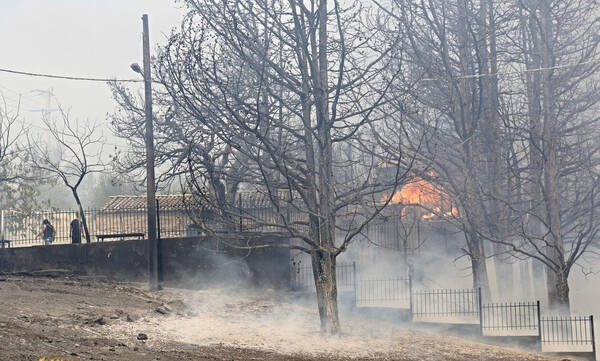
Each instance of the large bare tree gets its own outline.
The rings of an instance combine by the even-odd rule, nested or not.
[[[206,158],[219,160],[219,177],[212,177],[205,165],[197,169],[198,159],[189,158],[189,180],[198,199],[215,213],[221,224],[229,222],[229,233],[234,229],[258,236],[268,233],[298,241],[269,244],[253,241],[248,247],[288,247],[308,253],[311,258],[322,331],[329,333],[340,332],[337,302],[336,258],[346,250],[368,224],[392,199],[383,195],[393,193],[406,179],[412,167],[412,157],[403,152],[403,143],[407,133],[400,122],[387,117],[390,111],[385,95],[399,73],[386,71],[391,63],[390,53],[399,43],[395,40],[388,42],[374,22],[387,20],[387,15],[372,19],[360,2],[342,4],[336,0],[257,0],[245,1],[190,0],[185,2],[189,10],[180,30],[173,34],[158,58],[158,76],[184,119],[193,120],[202,133],[194,146],[206,147]],[[220,197],[224,176],[248,191],[233,193],[234,197]],[[374,140],[374,133],[386,132],[393,145],[384,148]],[[270,211],[266,213],[253,212],[259,199]]]
[[[505,96],[512,109],[503,120],[513,134],[511,145],[513,161],[507,163],[515,185],[513,196],[506,200],[512,214],[510,237],[501,239],[490,234],[492,241],[506,244],[516,255],[530,257],[534,260],[534,265],[543,265],[546,270],[547,289],[549,306],[563,312],[569,312],[569,297],[568,276],[583,254],[591,250],[598,238],[599,223],[598,212],[598,163],[600,154],[598,150],[598,110],[599,100],[597,82],[599,63],[597,59],[600,40],[596,34],[600,29],[600,23],[597,17],[597,4],[593,1],[549,1],[533,0],[517,2],[514,6],[514,25],[510,30],[506,47],[511,53],[519,55],[512,60],[526,70],[520,78],[509,77],[505,83],[513,91]]]
[[[397,87],[401,93],[410,92],[411,110],[402,114],[412,126],[428,135],[424,144],[418,143],[411,148],[416,152],[418,147],[418,162],[434,172],[423,172],[422,177],[435,184],[450,195],[458,209],[458,213],[438,214],[446,218],[463,231],[466,241],[465,252],[471,260],[474,287],[481,288],[485,299],[490,298],[486,250],[481,233],[492,233],[501,238],[505,230],[505,219],[499,199],[505,194],[505,184],[503,180],[501,124],[499,114],[499,89],[496,74],[499,70],[495,32],[498,21],[495,14],[494,2],[486,0],[479,1],[467,0],[452,2],[437,0],[421,2],[394,0],[391,7],[381,3],[378,5],[394,18],[394,22],[388,25],[389,32],[398,29],[406,34],[404,50],[398,56],[405,67],[404,82]],[[510,268],[499,261],[499,256],[507,252],[499,246],[491,249],[496,261],[497,274],[502,274],[497,283],[504,290],[511,288],[501,281],[509,277]],[[387,140],[382,137],[381,142],[386,144]]]
[[[410,95],[415,103],[413,111],[404,114],[414,126],[433,134],[419,154],[419,163],[429,164],[435,170],[430,179],[451,194],[459,206],[459,216],[447,219],[464,230],[467,241],[467,253],[471,256],[475,286],[485,288],[486,276],[484,241],[489,241],[495,257],[497,280],[501,293],[511,288],[502,279],[511,279],[509,266],[503,269],[499,255],[533,259],[535,267],[544,264],[550,307],[568,310],[568,274],[580,258],[596,242],[598,225],[597,212],[597,169],[598,149],[596,140],[598,95],[596,83],[598,66],[597,8],[594,1],[521,1],[509,3],[486,0],[437,1],[417,2],[396,0],[394,8],[385,7],[405,32],[408,45],[402,55],[412,72],[405,83],[420,83]]]

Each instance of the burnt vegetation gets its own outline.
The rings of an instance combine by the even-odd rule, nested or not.
[[[159,50],[153,65],[161,86],[154,92],[157,100],[158,154],[164,182],[178,180],[203,210],[196,215],[205,232],[232,241],[242,232],[252,240],[237,247],[290,247],[310,255],[323,331],[334,333],[340,330],[337,306],[336,257],[343,253],[390,204],[418,207],[464,234],[463,253],[470,258],[474,288],[481,288],[485,301],[490,299],[490,276],[500,291],[509,295],[514,288],[512,263],[531,259],[534,284],[523,278],[523,287],[536,288],[536,296],[546,293],[550,308],[569,313],[569,275],[585,254],[593,255],[597,249],[598,219],[598,66],[599,21],[595,1],[550,1],[534,0],[503,2],[494,0],[424,1],[253,0],[249,1],[186,0],[187,16]],[[125,86],[111,85],[121,108],[112,118],[114,126],[134,144],[144,141],[139,127],[144,109]],[[143,155],[133,152],[117,160],[122,172],[141,170]],[[273,210],[267,216],[254,214],[241,203],[256,196]],[[434,189],[437,198],[426,201],[398,193],[416,185],[424,195]],[[256,240],[266,232],[299,241],[264,244]],[[489,258],[494,259],[495,272],[488,271]]]
[[[179,185],[200,231],[238,249],[284,247],[308,255],[323,333],[340,333],[336,271],[338,259],[368,234],[369,227],[381,219],[395,217],[402,226],[406,245],[418,222],[434,219],[464,238],[459,248],[469,260],[473,286],[487,302],[492,300],[491,283],[504,295],[514,291],[513,263],[527,261],[533,277],[520,280],[521,286],[548,300],[548,307],[561,313],[570,313],[569,278],[575,268],[585,269],[584,258],[596,255],[600,228],[598,88],[600,14],[595,0],[422,0],[182,0],[186,15],[153,58],[157,186]],[[44,116],[47,139],[33,139],[18,120],[19,116],[0,102],[0,188],[31,198],[34,191],[28,185],[33,179],[57,180],[69,189],[77,203],[87,241],[91,240],[78,190],[86,175],[106,172],[98,124],[74,120],[62,107],[57,117]],[[111,162],[119,174],[140,183],[145,177],[144,103],[129,86],[113,81],[110,86],[118,108],[110,117],[113,133],[127,140],[130,150],[115,154]],[[406,246],[399,262],[409,263]],[[269,212],[252,212],[258,205]],[[10,196],[2,196],[1,202],[12,202]],[[488,269],[492,259],[495,271]]]

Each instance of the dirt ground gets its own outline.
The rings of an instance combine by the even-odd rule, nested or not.
[[[297,302],[291,295],[270,290],[257,290],[247,291],[219,289],[200,290],[166,289],[155,293],[147,292],[142,284],[121,283],[95,278],[59,276],[24,276],[0,275],[0,360],[38,360],[44,357],[67,360],[334,360],[553,360],[538,354],[463,340],[453,336],[444,336],[394,323],[374,321],[351,315],[343,315],[344,335],[324,338],[319,334],[315,307]]]

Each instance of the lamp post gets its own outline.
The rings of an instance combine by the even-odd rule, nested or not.
[[[150,52],[149,41],[148,17],[145,13],[142,17],[143,27],[143,69],[137,64],[130,65],[132,70],[142,75],[144,81],[145,95],[145,120],[146,130],[145,134],[146,156],[147,206],[147,221],[148,229],[147,233],[148,243],[148,266],[149,286],[150,290],[160,290],[158,270],[158,254],[159,250],[157,237],[156,222],[155,171],[155,165],[153,127],[151,77]]]

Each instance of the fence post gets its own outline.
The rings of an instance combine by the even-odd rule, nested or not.
[[[357,278],[356,263],[357,262],[353,261],[353,277],[354,295],[354,308],[357,308],[357,296],[358,298],[357,291],[358,293],[357,286]]]
[[[478,303],[479,317],[480,330],[480,334],[483,335],[483,321],[482,302],[482,297],[481,288],[480,286],[477,290]]]
[[[408,278],[409,288],[409,322],[413,322],[413,299],[412,270],[412,266],[409,266]]]
[[[5,237],[5,210],[1,210],[0,213],[0,240],[2,240],[3,241]],[[2,244],[2,248],[4,248],[4,241]]]
[[[596,359],[596,350],[595,341],[594,324],[593,315],[590,315],[590,319],[591,335],[592,346],[593,360],[595,361]]]
[[[538,299],[536,303],[537,308],[538,326],[538,333],[540,348],[540,353],[542,350],[542,330],[541,311],[541,307],[540,302]]]
[[[162,251],[161,228],[160,215],[159,200],[157,196],[156,200],[156,211],[157,233],[157,273],[158,273],[157,277],[160,283],[163,281],[162,256]]]
[[[156,206],[157,230],[157,237],[160,241],[161,237],[161,227],[160,216],[159,199],[156,199]]]
[[[239,193],[238,196],[238,211],[240,216],[239,223],[239,228],[240,234],[243,230],[243,226],[242,207],[242,193]]]

